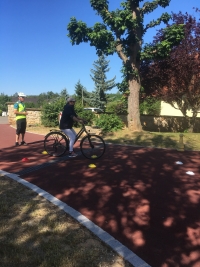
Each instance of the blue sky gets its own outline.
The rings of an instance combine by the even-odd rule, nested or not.
[[[69,94],[73,94],[75,85],[79,79],[81,83],[89,91],[93,91],[94,85],[90,76],[94,61],[98,59],[95,48],[90,46],[88,42],[77,46],[72,46],[67,35],[67,26],[72,16],[87,23],[89,27],[100,20],[91,7],[90,0],[0,0],[0,92],[8,95],[12,95],[17,92],[23,92],[28,95],[37,95],[51,91],[60,93],[62,89],[66,88]],[[200,2],[196,0],[171,0],[170,6],[164,9],[160,8],[146,16],[145,23],[153,19],[157,19],[163,12],[176,13],[180,11],[195,15],[193,7],[200,7]],[[110,79],[116,76],[116,82],[121,82],[121,76],[120,69],[122,63],[118,56],[108,56],[110,70],[106,78]],[[144,38],[144,42],[151,42],[153,36],[157,33],[155,28],[146,34]],[[111,10],[118,8],[122,0],[110,0],[110,6]],[[114,93],[118,90],[114,89],[110,92]]]

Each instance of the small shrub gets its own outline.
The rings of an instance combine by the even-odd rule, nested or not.
[[[36,108],[39,106],[35,103],[31,102],[27,102],[25,104],[27,109],[28,108]]]
[[[45,103],[42,108],[42,114],[41,118],[42,124],[46,127],[57,127],[59,124],[58,120],[58,116],[59,112],[63,110],[63,108],[66,103],[66,102],[65,98],[60,98],[50,103]]]
[[[112,114],[102,114],[97,118],[96,117],[95,122],[96,126],[100,127],[103,131],[104,132],[111,132],[115,131],[120,130],[123,128],[123,123],[121,119],[116,115]]]
[[[119,102],[113,101],[115,102],[111,102],[107,103],[106,110],[106,112],[113,113],[115,113],[116,107]]]
[[[79,118],[80,117],[84,119],[87,121],[87,125],[91,126],[92,125],[93,125],[95,117],[95,114],[92,112],[87,110],[83,110],[82,108],[82,110],[78,112],[76,110],[76,112]],[[78,124],[76,121],[74,124],[75,128],[76,126],[77,128]]]
[[[74,108],[75,112],[79,115],[83,110],[83,108],[81,100],[77,99],[76,98],[76,102]]]
[[[114,101],[116,102],[111,102],[107,104],[106,111],[107,112],[117,114],[127,114],[127,110],[128,106],[127,105],[127,101]]]
[[[161,105],[161,101],[159,101],[153,98],[147,98],[141,103],[140,104],[139,110],[140,108],[140,114],[144,114],[158,116],[160,115]]]
[[[78,116],[79,117],[80,117],[86,120],[87,121],[87,125],[91,126],[93,123],[95,115],[90,111],[84,110],[84,106],[83,108],[81,100],[77,100],[75,106],[75,111]],[[74,126],[77,127],[79,124],[76,122],[74,122]]]
[[[127,110],[128,109],[128,105],[127,101],[121,101],[123,102],[119,102],[116,106],[115,111],[116,114],[122,114],[126,115],[128,113]]]

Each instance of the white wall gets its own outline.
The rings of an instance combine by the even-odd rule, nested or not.
[[[163,101],[161,101],[161,111],[160,116],[178,116],[183,117],[183,115],[181,111],[172,107],[171,105]],[[192,113],[190,109],[189,111],[188,109],[187,114],[190,117],[192,117]],[[199,112],[197,117],[200,117],[200,113]]]

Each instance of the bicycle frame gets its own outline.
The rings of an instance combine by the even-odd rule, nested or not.
[[[77,132],[76,138],[74,144],[75,144],[84,132],[88,135],[86,136],[90,136],[89,132],[87,131],[85,126],[83,123],[82,127],[78,133]],[[89,140],[90,145],[93,149],[93,145],[91,143],[90,138],[88,138]]]
[[[88,136],[89,134],[86,129],[84,124],[83,126],[82,124],[82,127],[78,133],[76,134],[76,138],[74,143],[74,145],[85,131]]]

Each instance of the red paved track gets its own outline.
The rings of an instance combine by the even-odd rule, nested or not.
[[[38,170],[32,170],[28,173],[21,173],[21,177],[47,191],[80,212],[113,236],[134,252],[153,267],[200,267],[200,152],[179,152],[171,150],[144,148],[136,148],[128,146],[118,146],[108,145],[105,155],[102,159],[92,162],[80,156],[73,159],[68,159],[49,165]],[[19,172],[49,161],[55,158],[40,154],[43,150],[43,136],[26,133],[26,141],[30,143],[28,147],[13,147],[15,130],[7,125],[1,125],[0,138],[1,160],[0,169],[13,173]],[[26,156],[30,160],[26,164],[20,160]],[[87,166],[91,163],[95,163],[97,167],[92,169]],[[187,175],[186,171],[193,171],[195,175]],[[177,165],[176,161],[181,161],[184,165]]]

